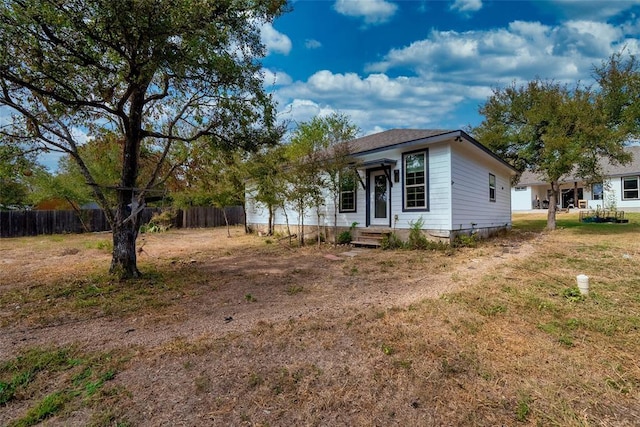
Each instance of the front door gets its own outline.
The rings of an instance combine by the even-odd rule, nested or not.
[[[389,226],[389,210],[390,206],[389,193],[389,185],[387,177],[383,169],[370,172],[370,178],[369,176],[370,190],[369,198],[370,204],[369,209],[370,221],[370,225]]]

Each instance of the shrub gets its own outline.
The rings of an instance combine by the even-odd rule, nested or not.
[[[423,234],[422,229],[424,225],[424,221],[422,216],[415,221],[410,221],[409,223],[410,227],[409,238],[407,246],[411,249],[426,249],[430,246],[427,237]]]
[[[405,246],[401,239],[395,233],[391,233],[385,236],[384,236],[381,242],[381,248],[385,250],[392,249],[400,249],[405,247]]]
[[[480,239],[479,235],[474,233],[470,235],[462,234],[456,236],[453,242],[453,246],[458,248],[462,247],[466,247],[473,248],[477,247],[478,242]]]
[[[340,244],[349,244],[352,240],[352,236],[350,231],[342,231],[338,236],[337,243]]]
[[[352,232],[358,224],[358,222],[353,222],[350,227],[349,230],[341,232],[338,236],[337,239],[337,243],[340,244],[348,244],[352,241],[353,237],[352,236]]]
[[[140,230],[143,233],[147,232],[154,233],[165,232],[170,229],[174,222],[176,217],[176,213],[172,210],[166,210],[162,212],[154,214],[148,224],[142,226]]]

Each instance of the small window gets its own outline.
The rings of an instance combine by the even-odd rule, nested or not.
[[[639,182],[640,176],[633,176],[629,177],[622,177],[622,184],[623,200],[635,200],[640,198],[639,196],[640,186]]]
[[[519,187],[514,187],[514,190],[517,191],[526,191],[527,189],[527,187],[525,186],[517,186]]]
[[[426,150],[421,152],[416,152],[403,155],[404,173],[404,208],[407,210],[427,210],[427,155]]]
[[[497,201],[496,200],[496,179],[495,175],[491,174],[489,174],[489,200],[493,202]]]
[[[603,183],[594,183],[592,186],[592,196],[593,200],[603,200]]]
[[[356,188],[357,188],[355,175],[351,174],[348,174],[340,177],[340,189],[339,212],[356,212]]]

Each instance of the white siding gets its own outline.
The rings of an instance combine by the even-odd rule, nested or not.
[[[532,193],[532,186],[516,186],[524,189],[525,190],[516,191],[516,187],[511,188],[511,199],[512,207],[513,211],[527,210],[531,210],[533,206],[533,202],[535,198]]]
[[[365,192],[359,182],[356,193],[357,201],[357,212],[343,213],[338,212],[337,216],[338,226],[350,226],[354,221],[363,226],[365,222]],[[247,224],[267,224],[269,215],[267,207],[255,201],[250,195],[252,190],[250,185],[248,185],[247,194],[246,210]],[[288,219],[290,227],[295,227],[298,223],[298,213],[293,205],[288,204],[286,213],[280,208],[276,209],[274,213],[274,223],[277,225],[286,225]],[[334,221],[333,198],[328,189],[325,193],[325,204],[319,208],[321,216],[320,221],[320,226],[333,226]],[[308,208],[305,213],[304,226],[317,226],[318,220],[317,214],[315,208]]]
[[[392,225],[399,229],[410,229],[410,223],[422,217],[424,221],[424,228],[434,230],[450,230],[450,198],[448,184],[450,175],[449,164],[449,147],[445,144],[428,146],[428,188],[429,210],[420,212],[403,211],[403,189],[402,184],[404,180],[403,176],[404,170],[402,162],[402,153],[407,152],[412,152],[421,150],[415,147],[405,150],[395,149],[386,151],[382,154],[377,153],[361,157],[361,161],[365,162],[382,157],[398,161],[391,171],[392,178],[395,169],[399,170],[400,182],[394,183],[391,189],[391,213]],[[365,201],[366,193],[362,190],[362,200],[358,194],[358,212],[362,211],[362,221],[358,220],[361,226],[365,225],[366,215]],[[366,182],[366,174],[361,170],[361,178]],[[395,219],[397,214],[397,222]]]
[[[587,209],[593,209],[609,207],[612,200],[615,204],[616,208],[621,210],[628,209],[640,209],[640,200],[622,200],[622,186],[621,177],[617,176],[604,179],[603,200],[594,200],[591,186],[583,182],[578,182],[578,187],[583,189],[583,200],[587,200]],[[550,187],[547,183],[542,185],[531,185],[527,186],[528,191],[516,192],[513,188],[511,193],[512,199],[512,211],[527,210],[531,209],[528,200],[533,201],[537,195],[541,201],[547,199],[547,193]],[[573,183],[562,183],[561,189],[573,188]],[[576,203],[575,207],[578,207]]]
[[[616,208],[623,211],[625,208],[640,209],[640,200],[622,200],[622,177],[612,177],[607,179],[604,188],[603,200],[605,207],[609,207],[612,200],[615,200]],[[628,175],[632,177],[637,175]]]
[[[487,159],[483,156],[476,155],[468,150],[463,150],[460,146],[452,145],[452,213],[452,230],[466,230],[474,228],[483,228],[504,226],[511,223],[511,192],[510,177],[506,168],[493,159]],[[489,173],[496,176],[496,201],[490,201],[489,191]]]
[[[510,171],[505,166],[469,144],[464,143],[453,146],[449,143],[439,143],[426,146],[401,149],[395,148],[362,156],[357,159],[364,163],[384,158],[398,162],[391,169],[391,176],[394,181],[394,170],[398,170],[400,182],[394,182],[390,188],[391,226],[400,229],[409,229],[411,223],[422,217],[425,230],[441,232],[444,237],[448,236],[449,231],[466,230],[473,228],[496,227],[511,225],[511,212]],[[403,211],[403,169],[402,157],[403,153],[418,151],[422,148],[428,149],[428,211]],[[357,194],[357,211],[353,213],[338,213],[338,226],[349,227],[353,222],[357,222],[359,227],[365,227],[367,218],[366,191],[358,181]],[[268,224],[268,213],[266,208],[253,202],[248,191],[247,204],[247,223],[252,224]],[[328,192],[326,202],[322,209],[321,226],[333,226],[333,205]],[[496,175],[496,202],[489,202],[489,173]],[[287,210],[289,225],[294,228],[299,222],[294,207],[290,205]],[[305,216],[305,225],[314,226],[318,223],[314,208],[310,209]],[[287,222],[282,208],[275,211],[275,224],[283,225]],[[360,177],[365,184],[369,171],[360,170]]]

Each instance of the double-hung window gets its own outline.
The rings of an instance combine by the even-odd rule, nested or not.
[[[357,188],[355,175],[351,174],[345,174],[340,177],[340,187],[339,210],[341,212],[356,212],[356,188]]]
[[[496,201],[496,178],[494,174],[489,174],[489,199],[492,203]]]
[[[592,184],[592,196],[593,200],[603,200],[603,183],[599,182],[601,183],[596,183]]]
[[[640,176],[631,176],[627,177],[622,177],[622,184],[623,200],[636,200],[640,198]]]
[[[418,152],[409,153],[403,154],[404,183],[404,210],[427,210],[428,206],[427,189],[428,191],[427,175],[428,177],[427,168],[427,150]]]

